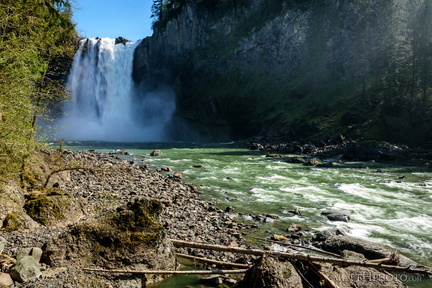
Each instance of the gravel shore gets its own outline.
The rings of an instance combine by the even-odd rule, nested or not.
[[[46,189],[55,188],[66,192],[72,196],[73,202],[79,203],[79,209],[71,210],[66,218],[48,226],[43,225],[31,220],[25,225],[27,229],[20,229],[16,231],[1,231],[0,235],[7,240],[3,253],[14,257],[21,248],[34,247],[42,247],[48,242],[68,232],[70,225],[95,219],[111,211],[119,211],[135,200],[143,197],[160,201],[162,208],[158,217],[158,222],[164,227],[163,232],[166,238],[242,247],[247,247],[241,235],[251,227],[235,220],[234,216],[219,209],[211,203],[201,200],[197,187],[181,182],[181,174],[173,172],[163,175],[159,172],[149,170],[147,166],[124,160],[114,160],[113,155],[103,154],[94,151],[73,153],[64,149],[60,156],[58,151],[45,152],[49,158],[62,156],[63,161],[58,170],[65,170],[57,172],[52,169],[49,173],[49,180],[46,184]],[[41,260],[42,277],[17,285],[21,287],[73,287],[82,280],[78,279],[89,275],[83,275],[82,268],[71,260],[67,266],[52,268]],[[245,262],[245,258],[219,252],[193,250],[185,248],[176,248],[175,252],[210,258],[221,261],[240,262]],[[105,276],[97,275],[96,278],[104,278],[105,283],[114,287],[120,287],[122,282],[114,276]],[[75,219],[72,223],[66,219]]]
[[[174,253],[179,253],[233,263],[249,264],[260,263],[250,274],[251,279],[240,282],[238,287],[247,287],[257,274],[271,276],[268,280],[272,283],[278,279],[277,269],[289,269],[285,265],[290,265],[291,273],[307,275],[309,281],[319,283],[320,279],[314,275],[301,263],[292,262],[295,267],[285,261],[262,260],[255,262],[258,257],[189,248],[174,248],[170,239],[246,248],[251,248],[243,237],[248,234],[253,234],[257,224],[249,224],[238,221],[228,208],[223,212],[214,203],[201,200],[199,190],[196,186],[182,182],[182,174],[167,167],[156,171],[146,164],[120,159],[125,151],[117,151],[107,154],[91,151],[74,153],[66,150],[53,151],[43,151],[35,161],[32,170],[27,172],[27,187],[22,188],[12,184],[3,186],[1,190],[1,218],[0,243],[0,266],[0,284],[5,274],[13,275],[9,270],[24,252],[34,257],[34,251],[41,251],[38,276],[21,281],[15,279],[9,287],[143,287],[147,284],[159,281],[165,277],[119,274],[101,274],[84,272],[82,268],[94,268],[140,270],[175,270],[179,266]],[[394,252],[374,244],[330,233],[321,237],[315,244],[345,257],[366,260],[393,257]],[[354,267],[351,272],[339,266],[340,275],[332,274],[340,287],[350,284],[353,273],[357,273],[358,269]],[[273,240],[291,241],[296,244],[301,234],[296,233],[301,227],[290,227],[291,239],[273,234]],[[397,260],[403,265],[415,267],[416,263],[400,255]],[[376,269],[365,269],[364,273],[371,273],[380,279],[383,274]],[[407,287],[395,278],[390,287]],[[374,280],[366,283],[364,287],[382,287]],[[259,222],[267,216],[254,215],[253,219]],[[205,268],[215,268],[215,264],[204,264]],[[230,288],[237,282],[230,278]],[[323,267],[332,271],[333,267],[328,265]],[[286,287],[274,285],[264,287]],[[296,287],[304,287],[299,283]]]

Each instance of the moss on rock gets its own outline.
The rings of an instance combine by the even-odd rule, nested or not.
[[[45,245],[44,260],[53,267],[67,266],[73,263],[77,265],[96,265],[106,268],[128,267],[128,269],[175,269],[176,265],[175,257],[172,249],[172,245],[165,236],[162,225],[158,221],[159,213],[162,207],[160,201],[143,198],[138,198],[129,203],[105,214],[97,219],[87,221],[71,226],[69,230]],[[160,281],[160,276],[150,276],[155,277]]]
[[[35,224],[24,212],[22,207],[24,204],[24,193],[22,189],[17,184],[11,183],[3,183],[0,187],[0,227],[4,228],[8,231],[13,231],[22,228],[29,228]]]
[[[22,212],[13,212],[8,214],[3,222],[3,229],[8,232],[12,231],[16,231],[16,230],[28,228],[28,215]]]
[[[79,206],[69,193],[57,188],[51,188],[40,192],[41,191],[34,192],[28,195],[25,203],[24,208],[29,216],[39,223],[46,226],[53,226],[70,224],[80,218],[82,214],[79,209]]]
[[[157,218],[162,204],[156,200],[149,200],[144,198],[140,198],[124,207],[120,207],[115,211],[95,221],[79,224],[72,227],[71,233],[81,240],[90,241],[94,244],[94,259],[101,264],[105,262],[103,258],[111,258],[109,259],[121,258],[124,253],[128,254],[130,253],[135,254],[139,249],[147,247],[154,248],[159,238],[163,228],[159,223]]]

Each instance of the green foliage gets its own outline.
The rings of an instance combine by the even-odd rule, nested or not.
[[[244,0],[153,0],[152,11],[151,17],[155,19],[153,23],[153,28],[157,28],[163,30],[170,19],[174,18],[180,13],[183,6],[188,3],[191,4],[196,4],[200,8],[211,12],[210,14],[214,15],[221,16],[229,9],[235,10],[239,5],[245,5],[250,4],[250,1]],[[275,1],[278,3],[281,1]]]
[[[5,179],[20,175],[25,161],[31,154],[35,147],[36,119],[47,111],[43,108],[53,100],[64,97],[64,93],[59,81],[61,80],[60,73],[67,64],[67,60],[73,52],[73,44],[76,36],[71,17],[71,7],[68,0],[3,0],[0,4],[0,178]]]
[[[25,218],[24,213],[20,212],[13,212],[8,214],[4,220],[2,229],[9,232],[14,231],[25,228]]]
[[[153,28],[157,28],[164,29],[169,19],[172,19],[178,13],[185,2],[185,0],[154,0],[151,8],[152,12],[151,18],[155,18],[153,24]]]

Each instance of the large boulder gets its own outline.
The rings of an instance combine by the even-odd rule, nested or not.
[[[131,41],[125,38],[120,36],[120,37],[115,38],[115,45],[120,44],[126,45],[126,43],[131,42]]]
[[[118,208],[94,220],[90,220],[71,226],[68,231],[47,243],[43,248],[44,252],[43,257],[44,261],[52,267],[64,267],[72,264],[81,266],[94,265],[109,269],[156,270],[176,270],[176,261],[171,242],[166,237],[162,226],[158,221],[161,205],[160,201],[138,198],[123,207]],[[157,275],[149,275],[145,277],[149,283],[161,280],[163,276]]]
[[[10,183],[2,183],[0,186],[0,227],[3,227],[3,223],[7,216],[12,213],[22,213],[22,207],[24,204],[24,194],[22,189],[18,185]]]
[[[396,288],[409,288],[405,285],[393,275],[380,271],[376,269],[358,266],[354,266],[342,267],[337,265],[323,264],[321,267],[323,274],[328,275],[329,279],[331,279],[335,285],[340,288],[350,288],[354,287],[363,288],[389,287]],[[347,250],[342,253],[344,259],[356,261],[366,261],[367,259],[361,254]]]
[[[323,163],[320,159],[316,158],[311,158],[313,159],[310,159],[302,165],[307,166],[313,166],[322,165]]]
[[[355,238],[350,236],[338,235],[332,235],[327,238],[321,245],[321,249],[335,253],[342,254],[346,250],[353,251],[364,255],[366,259],[372,260],[375,259],[381,259],[389,257],[396,252],[384,247],[379,244],[364,240]],[[414,267],[419,266],[417,263],[407,257],[402,255],[398,255],[399,259],[399,265],[405,267],[410,266]]]
[[[6,217],[3,222],[2,228],[6,231],[10,232],[11,231],[17,231],[15,230],[34,228],[40,225],[32,219],[29,215],[25,213],[23,209],[19,209],[18,211],[7,214]]]
[[[150,154],[150,156],[158,156],[162,155],[162,151],[160,150],[153,150]]]
[[[39,226],[33,219],[26,214],[23,208],[25,201],[24,193],[23,189],[16,184],[12,183],[2,183],[0,186],[0,228],[6,231],[13,231],[21,229],[30,229]]]
[[[342,157],[342,158],[347,160],[362,161],[368,161],[372,160],[381,161],[392,161],[401,160],[405,159],[405,152],[404,154],[405,147],[392,144],[386,142],[370,141],[362,141],[358,142],[355,142],[349,145],[346,150]]]
[[[253,267],[249,269],[244,278],[235,288],[303,288],[301,276],[297,272],[293,265],[289,262],[283,262],[271,257],[262,257],[258,259]]]
[[[321,212],[321,215],[323,215],[328,218],[327,219],[331,221],[335,221],[348,222],[350,219],[350,214],[348,211],[342,210],[330,209],[332,210],[325,210]]]
[[[29,256],[24,256],[17,260],[16,264],[10,269],[9,273],[13,279],[19,282],[25,282],[38,278],[42,275],[39,264],[35,259],[33,256],[27,255]]]
[[[12,278],[13,279],[19,282],[27,282],[39,278],[42,274],[40,268],[39,262],[41,258],[42,252],[41,248],[36,247],[31,248],[22,248],[17,251],[16,258],[17,260],[14,266],[10,269],[9,273]]]
[[[65,226],[77,222],[83,215],[79,201],[74,200],[71,194],[57,188],[51,188],[46,190],[34,192],[28,195],[24,208],[29,216],[40,224],[47,226]]]

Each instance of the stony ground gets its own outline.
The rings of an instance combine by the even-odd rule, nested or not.
[[[23,204],[41,191],[49,190],[52,195],[60,196],[64,192],[72,196],[68,211],[63,211],[63,217],[51,218],[45,226],[36,222],[26,215],[21,229],[11,229],[11,223],[7,224],[4,215],[0,218],[3,223],[3,228],[0,232],[0,236],[8,241],[0,253],[14,258],[23,248],[36,247],[46,249],[46,243],[57,242],[56,250],[70,250],[66,243],[62,246],[60,239],[73,239],[77,235],[71,235],[71,228],[78,223],[87,223],[110,213],[122,213],[130,208],[130,203],[143,198],[156,199],[162,208],[158,213],[158,220],[163,227],[162,232],[164,238],[224,245],[235,247],[249,247],[243,237],[258,226],[238,222],[228,211],[222,211],[213,203],[201,200],[199,190],[195,186],[181,182],[181,174],[168,168],[163,169],[163,173],[156,171],[145,165],[120,159],[119,154],[125,153],[121,150],[111,154],[101,154],[94,151],[74,153],[65,150],[45,152],[45,157],[49,159],[48,164],[40,164],[39,170],[28,181],[33,183],[21,200]],[[49,265],[49,255],[42,255],[41,264],[42,276],[35,280],[30,280],[24,283],[15,282],[12,287],[144,287],[145,279],[141,276],[129,276],[114,274],[99,274],[82,272],[83,267],[99,268],[93,265],[92,259],[63,259],[64,265]],[[227,253],[206,251],[189,248],[171,248],[165,245],[168,254],[181,253],[223,261],[252,264],[256,258]],[[328,241],[327,250],[340,253],[355,246],[357,250],[365,250],[366,244],[353,239],[337,237],[337,241]],[[375,251],[375,258],[387,257],[390,251],[374,246],[367,251]],[[122,255],[121,261],[109,266],[118,265],[118,269],[131,266],[126,264],[128,255]],[[349,282],[343,280],[338,287],[351,287]],[[369,280],[368,285],[359,287],[381,287]],[[395,281],[391,287],[405,287],[402,283]],[[8,205],[3,214],[14,214]],[[273,264],[265,268],[285,269]],[[266,270],[259,270],[262,275],[272,275]],[[0,258],[0,267],[6,268],[4,260]],[[268,280],[273,284],[278,275]],[[85,252],[78,255],[83,258],[87,257]],[[321,240],[333,239],[331,235]],[[243,287],[248,287],[248,282],[243,282]],[[298,268],[304,265],[297,263]],[[88,258],[93,254],[89,251]],[[49,218],[49,214],[42,214]],[[74,247],[76,251],[81,247]],[[338,268],[342,272],[346,270]]]
[[[241,235],[250,228],[248,225],[239,223],[230,214],[220,210],[211,203],[200,200],[200,193],[196,187],[182,182],[180,173],[171,172],[162,174],[156,171],[151,171],[146,165],[138,165],[132,162],[118,160],[115,154],[110,155],[93,152],[74,153],[67,151],[63,151],[62,156],[68,164],[58,170],[67,169],[67,170],[52,174],[46,184],[47,188],[54,187],[71,194],[76,202],[80,203],[80,211],[75,211],[67,218],[76,220],[72,223],[68,223],[67,219],[49,227],[44,226],[35,222],[27,225],[30,229],[9,232],[1,231],[0,236],[4,237],[7,241],[4,251],[6,255],[14,256],[21,247],[41,247],[50,240],[57,237],[68,229],[68,225],[98,217],[103,214],[125,206],[136,198],[143,197],[159,200],[162,204],[159,220],[168,238],[189,241],[195,241],[226,245],[247,247]],[[69,267],[59,267],[52,269],[41,260],[42,270],[44,276],[38,280],[19,285],[19,287],[71,287],[69,282],[80,283],[79,279],[82,275],[81,267],[75,266],[73,262]],[[236,262],[240,261],[245,262],[244,257],[239,258],[230,254],[200,251],[195,249],[177,248],[175,252],[211,258],[216,260]],[[106,283],[115,287],[119,286],[118,282],[109,280],[116,277],[108,276]]]

